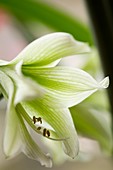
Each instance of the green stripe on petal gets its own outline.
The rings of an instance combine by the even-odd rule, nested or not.
[[[64,106],[69,107],[79,103],[95,92],[99,89],[103,88],[107,88],[109,84],[109,78],[107,77],[100,82],[98,82],[90,75],[84,71],[76,68],[62,67],[58,67],[60,66],[53,68],[44,68],[40,69],[33,67],[29,67],[29,71],[26,67],[26,69],[23,69],[23,73],[28,76],[29,76],[36,81],[38,81],[36,82],[44,87],[45,87],[46,91],[45,95],[42,99],[42,102],[46,101],[46,104],[56,106],[60,105],[61,106],[66,107]]]
[[[15,59],[10,62],[10,64],[14,64],[19,62],[19,61],[23,60],[23,65],[29,65],[44,66],[49,64],[61,58],[71,55],[83,53],[91,51],[90,50],[89,46],[85,43],[74,40],[74,39],[70,34],[66,33],[52,33],[47,35],[46,35],[34,41],[23,50]]]
[[[39,116],[43,119],[54,129],[57,134],[59,138],[68,138],[65,140],[63,140],[63,144],[65,153],[71,157],[74,158],[78,153],[79,146],[78,145],[78,139],[75,128],[74,127],[72,119],[70,113],[68,109],[56,109],[55,107],[51,107],[51,108],[46,105],[47,104],[43,102],[43,103],[39,100],[36,100],[32,101],[24,102],[26,103],[26,107],[28,107],[28,110],[34,110],[37,114]]]

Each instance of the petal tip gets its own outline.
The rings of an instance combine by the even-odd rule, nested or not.
[[[77,145],[72,148],[66,147],[64,144],[63,142],[63,147],[65,154],[72,158],[73,159],[75,159],[79,153],[79,143],[77,139],[76,141],[77,143],[75,144]]]
[[[99,84],[99,88],[108,88],[109,84],[109,76],[108,76],[102,80]]]

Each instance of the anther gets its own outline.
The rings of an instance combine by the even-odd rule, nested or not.
[[[46,133],[47,129],[45,127],[43,130],[43,136],[46,136]]]
[[[37,117],[33,116],[33,121],[35,125],[36,122],[40,122],[41,125],[42,123],[42,118],[41,117],[35,118]]]
[[[50,131],[48,130],[47,129],[46,133],[49,138],[50,136]]]
[[[50,131],[45,128],[43,130],[43,136],[51,137],[50,136]]]
[[[33,116],[33,121],[35,125],[36,122],[36,118],[37,117]]]
[[[42,125],[42,119],[43,118],[39,117],[35,119],[38,121],[36,122],[40,122]]]

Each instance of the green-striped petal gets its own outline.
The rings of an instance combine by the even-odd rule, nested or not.
[[[30,100],[36,97],[39,97],[43,95],[44,91],[44,89],[42,88],[29,77],[29,78],[23,75],[21,71],[22,62],[20,61],[15,67],[14,69],[10,69],[9,67],[5,67],[3,68],[5,73],[11,78],[13,82],[15,87],[16,87],[15,91],[14,104],[15,105],[20,102],[24,100]]]
[[[47,35],[46,35],[34,41],[25,48],[15,59],[10,62],[10,64],[14,64],[17,63],[22,60],[24,65],[29,65],[44,66],[49,64],[61,58],[71,55],[82,53],[89,52],[90,50],[89,46],[85,43],[74,40],[74,39],[70,34],[66,33],[52,33]]]
[[[20,108],[19,112],[15,112],[19,110],[16,109],[15,111],[15,107],[18,108],[16,107],[18,106],[14,106],[14,101],[17,88],[17,86],[14,86],[14,82],[12,81],[13,73],[11,72],[8,73],[11,77],[11,79],[8,75],[1,71],[0,72],[0,82],[4,96],[8,99],[7,115],[6,114],[5,130],[3,148],[4,146],[4,152],[7,158],[11,158],[20,153],[20,152],[24,152],[26,155],[32,159],[34,159],[40,161],[41,164],[47,166],[45,167],[50,167],[52,166],[52,162],[50,156],[43,153],[41,149],[38,146],[32,139],[26,128],[23,120],[21,116],[21,110]]]
[[[15,110],[13,106],[12,105],[9,109],[8,107],[9,111],[7,112],[5,126],[6,124],[5,128],[4,143],[3,142],[4,146],[3,144],[4,148],[4,152],[7,158],[11,158],[15,156],[15,155],[20,153],[21,151],[21,141],[22,143],[20,136],[19,125],[18,118],[16,114]]]
[[[42,165],[46,166],[47,167],[51,167],[52,165],[52,161],[49,155],[50,154],[47,154],[43,153],[42,149],[39,148],[39,147],[31,137],[31,136],[28,131],[26,127],[22,117],[21,114],[21,109],[17,104],[16,109],[16,110],[18,114],[19,124],[20,122],[21,138],[23,143],[22,144],[21,150],[25,153],[25,155],[32,159],[39,161],[41,164]]]
[[[14,86],[12,81],[4,72],[0,71],[0,82],[2,87],[2,91],[4,95],[4,97],[8,99],[8,103],[6,116],[5,127],[4,141],[3,145],[4,149],[4,154],[5,152],[6,157],[12,157],[19,152],[20,144],[19,133],[17,129],[18,129],[18,123],[16,113],[13,105],[14,95],[15,95],[14,92]]]
[[[70,113],[68,109],[58,109],[54,107],[51,107],[51,108],[46,105],[46,103],[40,101],[40,99],[37,100],[25,102],[25,106],[29,112],[32,111],[36,113],[38,117],[39,116],[43,118],[41,119],[43,119],[54,129],[60,139],[64,138],[66,140],[63,140],[63,147],[66,154],[73,158],[78,154],[79,147],[78,144],[78,139],[75,128],[74,127],[72,119]],[[24,103],[22,103],[22,104],[24,108]],[[58,142],[57,140],[56,142]]]
[[[46,90],[46,92],[42,99],[42,102],[46,101],[46,105],[48,102],[48,106],[58,106],[69,107],[79,103],[98,90],[98,89],[107,88],[109,84],[109,78],[107,77],[100,82],[97,82],[94,78],[84,71],[80,70],[80,69],[65,67],[45,68],[41,68],[39,69],[34,67],[28,68],[23,68],[23,73],[28,76],[29,76],[39,84],[45,88]]]

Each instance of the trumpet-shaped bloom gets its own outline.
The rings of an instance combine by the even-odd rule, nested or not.
[[[77,134],[68,108],[81,102],[99,89],[108,88],[109,80],[107,76],[104,80],[98,82],[91,76],[87,73],[79,69],[64,67],[57,66],[57,65],[61,58],[72,55],[89,52],[90,50],[89,46],[85,43],[77,41],[70,35],[66,33],[53,33],[42,37],[36,40],[26,47],[16,58],[9,62],[0,60],[0,91],[4,96],[8,102],[7,108],[6,121],[6,126],[4,136],[4,141],[3,143],[5,156],[9,158],[14,156],[20,152],[24,152],[27,156],[33,159],[40,161],[41,164],[47,167],[51,167],[52,163],[51,158],[49,154],[45,154],[35,141],[31,137],[29,129],[29,126],[36,132],[49,140],[54,140],[57,142],[61,142],[64,150],[67,155],[73,158],[78,154],[79,150],[79,146]]]

